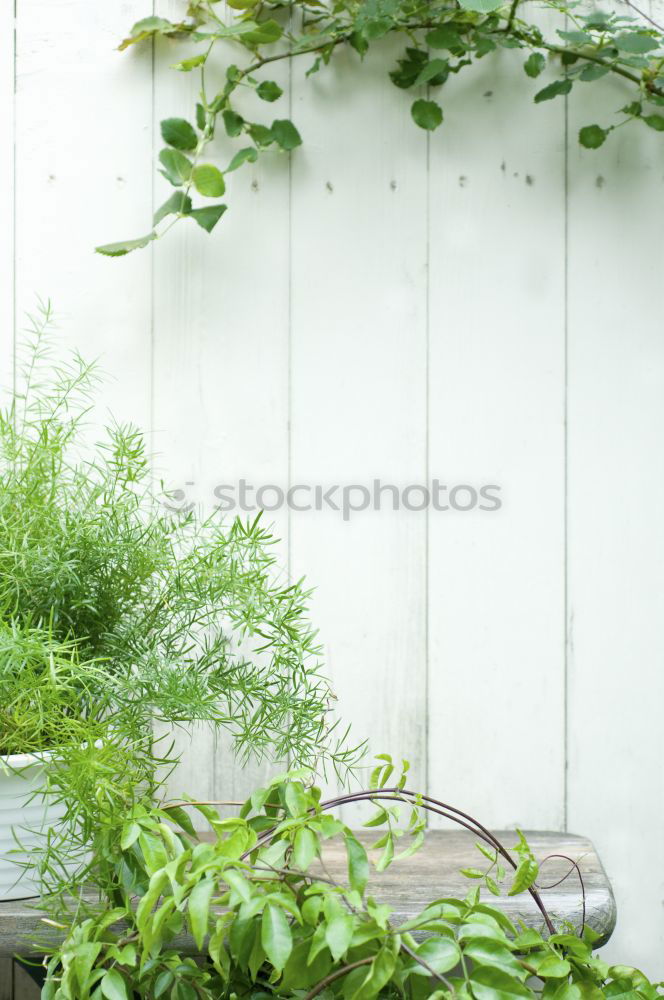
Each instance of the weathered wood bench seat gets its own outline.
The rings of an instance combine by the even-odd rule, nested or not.
[[[410,919],[429,901],[444,896],[464,896],[472,883],[458,872],[463,867],[482,867],[483,859],[474,846],[476,838],[462,830],[430,831],[421,850],[406,860],[394,863],[386,872],[371,875],[369,892],[378,900],[393,907],[395,921]],[[601,936],[600,945],[608,940],[615,926],[616,910],[613,894],[607,876],[591,842],[581,836],[547,832],[528,832],[526,836],[538,860],[553,854],[565,855],[577,861],[582,871],[586,897],[586,923]],[[0,957],[0,984],[0,1000],[34,1000],[39,994],[25,974],[10,957],[16,954],[24,954],[30,950],[26,943],[39,927],[41,914],[34,900],[0,903]],[[581,926],[583,907],[582,896],[577,875],[573,873],[553,889],[542,891],[542,897],[555,924],[568,922],[577,928]],[[487,901],[503,910],[512,919],[540,929],[542,925],[542,917],[530,895],[496,897],[486,892]],[[346,880],[346,858],[344,844],[333,842],[326,846],[323,862],[330,877],[339,882]],[[570,868],[569,862],[557,858],[548,862],[541,872],[539,881],[542,886],[552,884],[562,878]],[[498,837],[510,848],[517,838],[513,832],[499,832]],[[365,841],[373,839],[363,832],[358,835]]]

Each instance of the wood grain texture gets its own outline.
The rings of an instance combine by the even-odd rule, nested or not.
[[[524,82],[522,54],[508,50],[449,81],[441,95],[446,111],[445,125],[430,139],[429,474],[451,487],[498,485],[503,506],[498,510],[431,510],[429,517],[429,789],[496,826],[534,824],[561,829],[564,818],[564,109],[561,101],[535,107],[527,92],[544,84]],[[461,489],[458,505],[469,505],[473,495]]]
[[[608,123],[625,100],[625,88],[612,84],[586,97],[570,96],[569,223],[569,611],[569,823],[593,836],[615,887],[619,918],[608,959],[631,962],[653,978],[661,976],[664,947],[664,842],[658,833],[664,821],[661,708],[664,703],[664,591],[662,569],[664,561],[664,482],[661,441],[664,424],[664,324],[652,305],[663,278],[664,252],[660,235],[664,222],[662,145],[655,133],[637,123],[619,130],[595,156],[586,158],[574,142],[579,128],[591,122]],[[652,7],[651,15],[662,24],[664,3]]]
[[[292,160],[291,483],[353,486],[352,502],[360,506],[376,480],[401,488],[425,481],[426,468],[426,137],[416,129],[405,144],[400,133],[410,127],[408,98],[391,85],[385,69],[393,63],[398,49],[382,44],[360,64],[355,54],[335,55],[329,68],[305,81],[308,60],[293,65],[293,117],[306,142]],[[368,739],[371,752],[409,758],[415,785],[425,783],[426,733],[426,647],[425,614],[426,521],[421,513],[395,509],[389,488],[378,510],[369,508],[344,516],[341,509],[291,513],[291,554],[294,576],[304,574],[315,587],[314,612],[325,646],[325,661],[338,701],[336,709],[357,740]],[[347,111],[352,104],[354,127],[350,130]]]
[[[458,873],[461,867],[476,866],[479,855],[474,845],[476,839],[464,830],[430,831],[421,850],[405,861],[395,863],[384,873],[371,875],[370,891],[379,902],[388,904],[394,909],[394,921],[411,919],[428,901],[448,895],[466,895],[469,881]],[[542,859],[553,853],[565,854],[579,862],[586,887],[587,923],[606,939],[610,938],[615,922],[615,905],[608,879],[591,842],[578,836],[548,832],[527,832],[526,836],[537,858]],[[39,914],[33,903],[15,901],[0,904],[0,953],[21,950],[21,942],[38,926]],[[582,909],[578,883],[572,876],[555,889],[542,894],[554,922],[570,921],[575,926],[580,926]],[[541,927],[541,914],[528,894],[517,897],[494,897],[487,893],[487,901],[499,907],[514,920],[523,920],[527,926]],[[339,840],[325,845],[322,861],[330,878],[347,883],[345,846]],[[542,870],[543,884],[557,881],[570,867],[565,862],[551,861]],[[500,831],[497,836],[510,848],[516,838],[516,833]],[[357,835],[367,844],[373,839],[364,831]]]
[[[14,960],[14,987],[13,1000],[39,1000],[41,993],[41,989],[19,960]]]
[[[257,488],[264,484],[285,485],[288,473],[289,178],[287,157],[268,155],[263,163],[228,175],[228,212],[212,236],[191,222],[179,225],[162,244],[155,246],[154,353],[154,442],[160,468],[169,487],[178,489],[207,516],[220,503],[213,490],[224,484],[236,487],[242,477]],[[175,736],[176,746],[185,752],[183,762],[168,782],[168,794],[179,798],[183,793],[204,798],[244,798],[256,784],[264,782],[271,768],[261,763],[240,767],[233,758],[230,738],[202,726]],[[196,99],[197,75],[183,75],[168,68],[175,60],[173,43],[165,40],[157,47],[155,70],[155,156],[162,145],[157,122],[166,116],[179,115],[192,121]],[[282,541],[276,552],[281,580],[287,580],[288,544],[286,512],[282,511],[264,515]],[[221,136],[205,159],[225,167],[239,146]],[[264,103],[249,93],[247,105],[238,102],[238,110],[261,120],[266,115]],[[157,14],[179,20],[183,6],[178,0],[159,0]],[[159,178],[154,201],[160,205],[173,190]],[[238,510],[227,515],[254,518],[259,510]],[[285,115],[284,98],[270,109],[274,116]],[[285,67],[270,75],[287,84]],[[217,83],[212,72],[206,78],[212,94]]]
[[[145,14],[142,0],[106,5],[90,4],[83,0],[61,0],[45,4],[38,0],[17,0],[16,43],[16,187],[16,264],[17,328],[22,329],[24,313],[34,311],[36,295],[52,299],[58,319],[58,346],[75,347],[90,361],[98,357],[107,376],[102,403],[121,419],[138,421],[147,430],[150,392],[150,253],[111,261],[92,252],[95,245],[141,232],[149,217],[151,181],[150,86],[151,55],[146,51],[123,58],[116,48],[130,22]]]
[[[14,968],[13,970],[14,961],[11,954],[4,954],[0,956],[0,1000],[14,1000]]]
[[[15,69],[15,38],[13,5],[6,3],[0,8],[0,134],[4,137],[0,147],[0,217],[2,221],[0,228],[0,384],[5,385],[11,381],[13,361],[14,321],[14,216],[15,120],[14,79]]]

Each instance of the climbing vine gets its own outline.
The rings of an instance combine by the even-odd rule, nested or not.
[[[605,124],[590,123],[579,129],[579,143],[591,151],[601,146],[613,131],[629,123],[664,132],[664,56],[664,30],[630,3],[639,17],[582,9],[578,3],[546,0],[540,5],[554,11],[561,25],[552,36],[520,17],[519,0],[333,0],[228,0],[224,6],[216,0],[191,0],[181,22],[151,15],[135,24],[119,48],[123,50],[162,37],[187,44],[190,53],[172,66],[181,73],[199,73],[199,97],[190,121],[176,116],[159,123],[164,146],[158,155],[160,171],[175,191],[155,212],[152,230],[142,238],[99,246],[98,253],[120,257],[163,236],[179,220],[190,219],[211,233],[225,212],[226,177],[271,149],[289,153],[303,142],[295,122],[277,115],[270,122],[249,120],[236,108],[239,95],[249,88],[265,106],[277,105],[284,91],[269,75],[275,63],[302,57],[308,60],[307,78],[326,67],[340,48],[351,48],[361,61],[374,41],[390,35],[404,39],[404,51],[388,74],[394,86],[414,92],[410,113],[416,126],[432,132],[445,121],[441,93],[448,78],[502,48],[523,50],[525,79],[536,79],[548,64],[557,70],[557,78],[534,93],[535,104],[549,101],[607,77],[618,76],[630,86],[629,100],[617,110],[617,120]],[[223,170],[204,159],[209,147],[220,130],[237,143],[237,150]],[[237,51],[236,61],[228,61],[229,41]],[[209,86],[212,68],[220,86]]]

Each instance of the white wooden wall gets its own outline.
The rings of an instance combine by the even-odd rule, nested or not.
[[[505,52],[445,86],[446,124],[429,139],[410,124],[407,97],[385,78],[396,51],[388,44],[360,69],[353,57],[305,82],[301,65],[280,69],[284,98],[306,142],[291,160],[278,156],[234,176],[228,214],[212,237],[184,224],[155,248],[115,262],[92,254],[94,244],[141,234],[163,192],[151,169],[159,118],[191,110],[185,79],[167,70],[169,51],[116,53],[114,46],[130,24],[150,12],[147,0],[95,5],[87,0],[17,0],[15,19],[8,0],[0,8],[0,299],[3,372],[9,378],[14,338],[36,294],[53,297],[65,341],[102,360],[111,377],[107,405],[149,428],[163,475],[203,503],[217,482],[412,482],[490,482],[502,485],[504,508],[495,514],[365,512],[344,523],[336,513],[275,514],[285,573],[305,574],[317,588],[314,607],[341,713],[374,748],[410,758],[415,784],[473,811],[491,825],[569,829],[593,837],[615,885],[620,921],[609,955],[664,977],[664,867],[662,751],[664,623],[664,331],[661,318],[664,145],[646,129],[622,130],[598,152],[579,151],[577,128],[618,106],[620,87],[534,107],[516,55]],[[234,797],[255,777],[234,770],[227,748],[198,732],[178,779],[188,791]],[[156,0],[156,13],[181,11],[179,0]]]

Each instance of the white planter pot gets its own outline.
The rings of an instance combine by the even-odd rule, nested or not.
[[[0,756],[0,901],[31,898],[39,895],[39,881],[29,871],[22,868],[20,862],[30,861],[31,850],[41,845],[43,833],[49,828],[57,826],[63,815],[62,803],[50,803],[41,795],[37,794],[44,786],[44,771],[48,764],[48,755],[18,755]],[[22,846],[19,851],[16,837]]]

